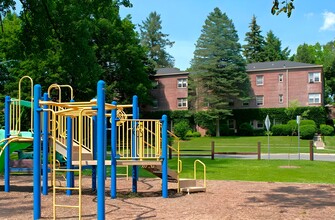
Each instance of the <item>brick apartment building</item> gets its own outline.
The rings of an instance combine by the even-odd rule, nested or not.
[[[183,110],[188,110],[188,103],[187,99],[188,95],[188,78],[189,72],[183,71],[178,70],[180,69],[174,68],[162,68],[158,69],[153,79],[155,84],[154,88],[152,92],[153,97],[155,98],[153,102],[153,106],[151,106],[149,110],[154,111]]]

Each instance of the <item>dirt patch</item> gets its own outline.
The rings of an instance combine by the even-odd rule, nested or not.
[[[208,181],[207,193],[178,194],[175,189],[175,184],[169,184],[169,199],[161,198],[161,179],[140,179],[138,183],[138,194],[131,193],[132,183],[131,179],[120,178],[117,183],[118,193],[118,199],[110,199],[109,179],[106,180],[105,209],[106,219],[223,219],[328,219],[335,219],[335,185],[319,184],[298,184],[228,181]],[[11,181],[11,193],[3,192],[3,177],[0,177],[0,213],[1,219],[33,219],[33,213],[32,176],[12,176]],[[90,189],[91,179],[86,177],[83,181],[82,214],[82,219],[96,219],[97,200],[96,193]],[[42,208],[42,219],[52,219],[52,194],[50,188],[49,195],[41,196]],[[57,208],[57,218],[62,219],[78,219],[78,209],[70,208]],[[63,193],[57,193],[56,200],[58,204],[78,204],[78,199],[77,195],[67,196]]]

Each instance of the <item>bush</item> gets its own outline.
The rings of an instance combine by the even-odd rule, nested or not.
[[[311,125],[303,125],[301,126],[300,127],[300,135],[301,139],[313,139],[314,136],[317,130],[315,126]]]
[[[189,130],[186,135],[186,137],[201,137],[201,136],[200,132],[194,132],[190,130]]]
[[[271,129],[272,132],[274,136],[287,136],[292,134],[292,131],[290,126],[286,124],[280,124],[276,125],[273,125]]]
[[[176,123],[173,128],[173,130],[174,134],[180,138],[180,139],[184,140],[186,137],[187,132],[191,129],[190,128],[189,124],[185,121],[181,121],[177,123]]]
[[[329,125],[321,124],[320,127],[320,133],[324,136],[329,136],[334,134],[334,129],[333,127]]]
[[[249,123],[242,123],[239,127],[238,134],[242,136],[252,136],[253,134],[254,129],[253,128]]]

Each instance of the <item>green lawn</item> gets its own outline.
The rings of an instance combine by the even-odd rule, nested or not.
[[[246,137],[230,136],[228,137],[209,137],[193,138],[180,142],[180,149],[183,150],[206,150],[210,151],[211,142],[214,141],[215,145],[215,152],[257,152],[258,141],[261,143],[261,153],[268,153],[268,142],[269,144],[271,153],[298,153],[299,149],[298,139],[297,136],[270,136],[269,141],[267,136]],[[335,153],[335,136],[328,137],[328,136],[324,138],[326,145],[326,150],[318,150],[314,149],[314,153]],[[300,140],[300,153],[309,153],[310,140]],[[202,154],[206,154],[206,152],[195,152],[197,151],[191,153]],[[177,148],[177,142],[175,141],[173,146]]]

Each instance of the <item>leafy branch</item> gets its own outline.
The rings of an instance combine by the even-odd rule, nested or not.
[[[271,12],[274,16],[274,14],[278,15],[283,12],[284,13],[286,13],[288,17],[290,17],[292,12],[295,8],[293,4],[294,0],[289,0],[282,1],[280,4],[279,0],[274,0],[273,2],[273,6],[271,10]]]

